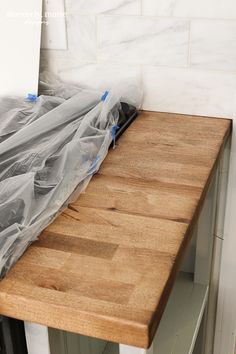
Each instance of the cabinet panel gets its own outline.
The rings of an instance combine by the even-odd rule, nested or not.
[[[107,344],[107,342],[99,339],[93,338],[72,333],[55,329],[49,328],[49,340],[50,344],[51,354],[103,354],[104,351]]]

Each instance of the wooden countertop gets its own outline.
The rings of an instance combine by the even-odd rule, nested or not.
[[[0,283],[0,310],[1,314],[99,338],[146,348],[150,345],[174,282],[180,263],[190,237],[192,228],[202,204],[223,144],[230,133],[231,127],[231,120],[196,117],[174,114],[143,112],[120,139],[118,147],[110,151],[99,172],[92,180],[85,193],[45,230],[38,241],[34,243]]]

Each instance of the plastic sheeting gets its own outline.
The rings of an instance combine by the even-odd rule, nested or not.
[[[73,86],[65,88],[59,86],[55,89],[43,83],[43,91],[49,95],[42,95],[34,102],[19,98],[1,98],[0,103],[0,277],[3,277],[10,268],[50,222],[85,188],[93,174],[97,171],[107,153],[112,140],[112,131],[119,118],[120,97],[111,93],[101,99],[101,92],[84,90]]]

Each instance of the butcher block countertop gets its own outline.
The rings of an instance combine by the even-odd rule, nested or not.
[[[231,120],[162,113],[143,112],[128,129],[120,139],[117,148],[110,151],[98,173],[94,176],[87,189],[74,204],[70,205],[41,235],[39,241],[35,242],[0,283],[0,314],[98,338],[145,348],[150,345],[160,320],[174,282],[194,225],[202,205],[224,143],[229,135],[231,128]]]

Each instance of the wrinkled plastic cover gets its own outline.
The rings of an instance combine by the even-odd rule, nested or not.
[[[125,101],[125,93],[121,93],[121,89],[109,93],[105,100],[101,100],[103,92],[85,90],[75,86],[63,85],[59,82],[49,83],[49,77],[47,82],[41,81],[41,94],[34,102],[18,97],[6,97],[0,98],[0,277],[4,276],[11,266],[16,262],[26,249],[69,203],[76,198],[84,190],[92,176],[99,168],[107,153],[112,140],[111,131],[113,126],[117,124],[121,97]],[[140,97],[139,88],[132,85],[133,96]],[[129,91],[126,84],[125,91]]]

